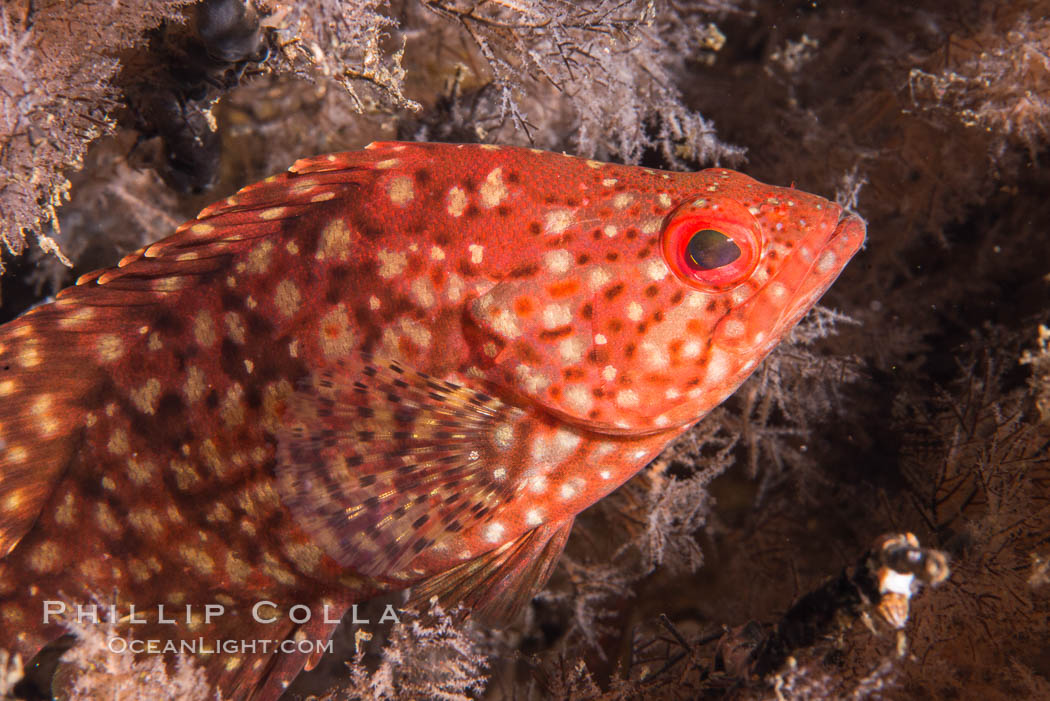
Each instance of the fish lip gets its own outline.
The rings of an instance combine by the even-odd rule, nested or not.
[[[764,356],[770,348],[768,339],[775,338],[780,339],[815,305],[840,274],[848,262],[864,243],[866,232],[865,221],[854,213],[831,203],[822,227],[824,234],[808,240],[811,258],[796,258],[806,254],[797,247],[790,255],[796,262],[805,261],[806,273],[798,277],[799,282],[790,286],[790,299],[777,313],[759,337],[748,336],[731,338],[726,336],[724,324],[728,316],[719,324],[714,340],[722,350],[741,356],[760,354]],[[770,279],[745,305],[745,309],[754,310],[772,283],[783,279],[779,276]],[[830,252],[835,256],[827,270],[821,272],[821,266],[829,264],[825,257]],[[753,312],[741,310],[747,318]]]
[[[844,207],[840,207],[837,220],[834,227],[815,253],[809,273],[795,294],[795,302],[784,309],[779,325],[792,325],[817,303],[843,271],[850,260],[862,247],[866,239],[866,222],[854,212]],[[821,273],[818,267],[822,259],[830,250],[842,264],[837,263],[827,272]]]
[[[843,207],[840,211],[836,226],[825,243],[825,247],[834,240],[845,238],[849,244],[850,258],[862,247],[866,239],[866,221],[853,211]]]

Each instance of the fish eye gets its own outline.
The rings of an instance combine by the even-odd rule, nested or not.
[[[703,198],[686,202],[668,216],[661,236],[664,258],[673,273],[689,286],[702,291],[722,291],[731,289],[741,284],[749,278],[757,266],[761,250],[757,223],[751,213],[736,201],[724,198]]]
[[[741,251],[738,245],[730,238],[720,232],[713,229],[703,229],[692,234],[686,246],[686,260],[692,269],[698,271],[716,269],[732,263],[740,257]]]

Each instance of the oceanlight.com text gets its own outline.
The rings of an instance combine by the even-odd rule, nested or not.
[[[107,639],[107,649],[114,654],[215,654],[219,653],[231,655],[284,653],[312,654],[316,652],[332,652],[332,640],[247,640],[198,638],[193,640],[126,639],[118,636],[112,636]]]

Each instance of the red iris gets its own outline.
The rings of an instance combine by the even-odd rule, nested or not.
[[[665,259],[677,277],[696,289],[721,291],[735,287],[749,278],[756,266],[759,256],[757,225],[752,215],[742,206],[732,200],[704,198],[684,204],[669,215],[662,236],[662,247]]]

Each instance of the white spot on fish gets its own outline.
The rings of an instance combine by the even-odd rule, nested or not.
[[[643,317],[644,311],[640,304],[636,302],[632,302],[628,304],[626,312],[629,319],[636,322],[640,321]]]
[[[623,408],[633,408],[638,406],[640,401],[637,393],[630,389],[626,389],[617,393],[616,398],[616,404]]]
[[[123,354],[124,348],[123,343],[117,335],[107,334],[100,337],[98,341],[98,352],[100,360],[104,362],[114,362]]]
[[[499,334],[507,338],[515,338],[521,334],[513,314],[509,310],[501,309],[492,317],[491,323],[494,330]]]
[[[666,276],[668,271],[666,264],[661,259],[654,259],[645,264],[645,271],[648,278],[655,281],[663,280]]]
[[[723,327],[725,336],[731,338],[736,338],[742,336],[746,330],[744,325],[741,321],[734,319],[725,322]]]
[[[378,161],[375,165],[375,169],[391,169],[396,167],[399,163],[399,159],[385,159],[387,160]]]
[[[610,272],[603,267],[598,267],[591,271],[589,279],[589,283],[592,289],[597,289],[605,286],[612,278]]]
[[[475,244],[471,244],[468,248],[471,262],[476,265],[481,263],[483,258],[484,250],[483,246]]]
[[[570,409],[579,414],[586,414],[593,406],[593,400],[590,392],[587,386],[583,385],[571,385],[566,387],[564,393],[566,406]]]
[[[577,363],[582,359],[586,346],[577,336],[571,336],[562,340],[558,345],[559,354],[564,361],[570,363]]]
[[[424,275],[413,280],[410,286],[410,289],[419,306],[426,309],[434,306],[435,300],[435,294],[434,289],[429,278]]]
[[[141,412],[151,415],[155,413],[162,386],[159,380],[155,378],[150,378],[143,386],[131,392],[131,400]]]
[[[378,275],[385,279],[390,279],[402,273],[405,269],[407,265],[407,259],[405,253],[396,252],[392,252],[387,249],[380,249],[377,254],[379,265]]]
[[[787,292],[787,289],[783,283],[775,282],[768,286],[768,292],[771,298],[775,300],[779,300],[786,296]]]
[[[666,367],[669,363],[669,359],[666,351],[654,343],[649,341],[644,341],[640,346],[644,361],[650,369],[661,369]]]
[[[686,306],[693,309],[698,309],[704,307],[707,303],[708,299],[708,295],[698,292],[689,292],[686,298]]]
[[[707,365],[707,373],[706,380],[710,383],[718,382],[725,378],[729,371],[729,367],[728,358],[726,354],[716,348],[712,348],[710,354]]]
[[[374,311],[379,309],[381,306],[381,301],[377,296],[373,295],[369,299],[369,308]]]
[[[606,187],[611,187],[617,184],[618,180],[614,178],[607,178],[602,180],[602,185]]]
[[[419,322],[412,319],[402,319],[400,325],[402,332],[417,346],[424,349],[430,346],[431,340],[431,333]]]
[[[546,375],[539,371],[526,365],[522,364],[515,368],[515,374],[519,382],[525,391],[531,394],[537,394],[550,385],[550,380]]]
[[[482,206],[486,208],[491,208],[497,206],[507,196],[507,190],[502,180],[502,169],[498,167],[489,172],[485,180],[480,186],[479,191]]]
[[[561,428],[553,433],[552,444],[553,450],[550,451],[548,457],[555,462],[560,462],[574,452],[582,440],[580,435],[574,432]]]
[[[461,299],[465,288],[465,283],[457,274],[452,273],[449,277],[446,283],[446,289],[445,294],[449,301],[455,303]]]
[[[547,234],[559,234],[565,231],[571,223],[572,219],[572,213],[567,210],[555,210],[547,214],[545,220],[545,229]]]
[[[550,272],[558,275],[563,274],[569,270],[572,264],[572,256],[566,249],[560,249],[544,254],[543,260],[545,266]]]
[[[513,446],[514,430],[511,424],[504,423],[496,427],[493,436],[493,440],[496,446],[500,450],[506,450]]]
[[[618,209],[623,209],[630,205],[634,198],[634,195],[627,193],[618,193],[612,200],[612,205]]]
[[[392,203],[402,208],[414,199],[414,188],[412,179],[407,176],[399,175],[391,180],[387,188],[388,194]]]
[[[609,382],[613,381],[617,375],[617,369],[611,365],[607,365],[602,371],[602,375],[603,379]]]
[[[504,525],[499,522],[493,522],[486,527],[484,534],[485,540],[492,543],[496,543],[502,538],[505,531]]]
[[[543,523],[543,518],[542,511],[539,509],[531,509],[526,512],[526,525],[531,526],[537,526]]]
[[[594,337],[594,341],[595,345],[605,345],[607,342],[607,338],[602,334],[596,334]]]
[[[665,193],[661,193],[658,198],[658,201],[661,207],[669,208],[672,203],[671,199],[669,195]]]
[[[570,324],[573,318],[567,304],[550,304],[543,309],[542,316],[544,327],[549,330]]]
[[[454,217],[460,217],[463,213],[466,207],[467,202],[467,198],[463,189],[457,186],[453,186],[449,191],[447,197],[448,201],[447,210],[448,214]]]
[[[274,296],[274,302],[280,314],[285,317],[289,317],[295,314],[299,308],[301,296],[294,282],[286,279],[277,284]]]
[[[652,235],[661,229],[663,220],[658,217],[652,217],[645,220],[642,225],[641,228],[642,233]]]
[[[603,227],[603,232],[606,237],[612,238],[618,236],[618,230],[616,226],[611,224],[608,224]]]
[[[816,268],[818,273],[826,273],[832,270],[835,266],[837,262],[837,257],[833,251],[828,250],[823,253],[818,260]]]
[[[432,260],[436,261],[440,261],[445,259],[445,254],[443,250],[439,247],[433,246],[430,251],[430,255]]]

